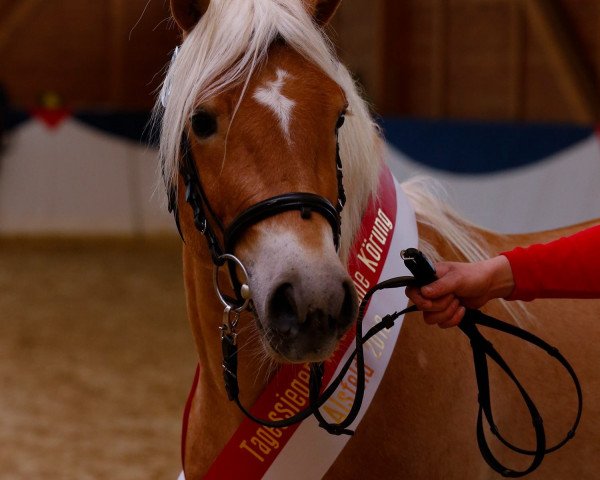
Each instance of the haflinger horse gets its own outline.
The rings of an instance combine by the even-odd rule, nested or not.
[[[386,241],[387,215],[360,244],[365,212],[384,195],[379,191],[386,171],[384,141],[347,69],[337,59],[324,31],[340,0],[171,0],[172,15],[183,33],[183,42],[167,73],[161,103],[157,105],[161,132],[160,155],[162,168],[183,240],[184,277],[189,318],[198,353],[199,371],[188,402],[183,437],[185,479],[234,477],[247,478],[331,478],[484,479],[499,476],[481,458],[476,439],[477,395],[469,342],[458,329],[443,330],[426,326],[417,312],[406,317],[395,345],[387,342],[392,334],[378,338],[388,354],[387,367],[351,438],[347,435],[329,463],[322,463],[322,454],[335,436],[316,427],[304,444],[294,435],[310,430],[305,420],[285,446],[282,438],[294,428],[272,429],[252,423],[247,438],[235,437],[246,419],[235,403],[229,401],[223,382],[222,331],[236,326],[239,395],[242,405],[253,406],[269,387],[283,387],[273,398],[281,400],[266,415],[271,421],[288,417],[307,405],[304,363],[326,361],[336,356],[347,330],[352,330],[366,279],[349,273],[353,255],[370,268],[382,254],[381,246],[368,240]],[[593,479],[600,472],[600,329],[598,301],[536,301],[521,309],[503,302],[492,302],[486,312],[526,327],[560,349],[576,369],[583,386],[585,409],[576,437],[562,449],[547,456],[531,478],[556,479]],[[397,185],[396,198],[405,197],[416,220],[394,227],[398,235],[413,228],[418,234],[418,246],[433,259],[474,261],[518,245],[541,242],[582,229],[585,224],[537,234],[500,235],[477,227],[460,218],[426,182],[416,179]],[[577,410],[575,393],[569,377],[553,359],[518,341],[485,331],[531,393],[544,419],[549,447],[569,429]],[[526,448],[532,448],[532,425],[521,398],[498,370],[490,370],[494,417],[507,440]],[[518,470],[528,463],[490,437],[495,456]],[[277,373],[291,364],[296,366],[293,389],[278,384]],[[344,412],[344,396],[356,396],[352,375],[333,401]],[[387,263],[401,265],[400,251],[389,250]],[[262,473],[254,476],[244,462],[261,463]],[[218,257],[225,252],[236,257],[227,263]],[[405,296],[399,290],[391,295],[401,304]],[[341,236],[334,219],[341,212]],[[239,298],[250,308],[235,309]]]

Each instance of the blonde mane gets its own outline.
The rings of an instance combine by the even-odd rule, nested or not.
[[[302,0],[247,0],[236,2],[228,0],[212,0],[208,9],[194,29],[187,34],[176,57],[167,71],[163,87],[169,93],[164,108],[159,99],[154,110],[154,119],[160,130],[160,173],[167,183],[167,188],[176,188],[181,139],[187,122],[192,115],[196,106],[235,85],[246,84],[256,70],[267,57],[270,46],[276,39],[280,39],[319,68],[343,89],[349,104],[349,113],[339,136],[341,157],[343,161],[344,184],[348,199],[342,215],[342,235],[341,256],[345,261],[355,234],[360,226],[362,214],[369,199],[376,190],[380,169],[384,162],[384,142],[366,104],[348,70],[339,62],[329,39],[308,13]],[[426,186],[431,184],[420,179],[402,183],[403,188],[414,206],[418,221],[429,225],[451,244],[454,250],[470,262],[487,258],[490,254],[469,224],[448,207],[446,201]],[[426,242],[421,241],[421,247],[434,259],[440,259],[438,252]]]

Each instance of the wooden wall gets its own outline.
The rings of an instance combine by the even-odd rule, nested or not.
[[[600,0],[344,0],[331,28],[341,56],[357,75],[376,111],[381,114],[434,118],[599,122],[600,57]],[[164,0],[107,0],[91,2],[76,0],[0,0],[0,82],[6,86],[14,104],[24,107],[34,106],[43,91],[57,91],[68,105],[77,108],[147,109],[151,106],[170,52],[178,41],[178,32],[168,17],[168,3]]]
[[[503,120],[527,120],[589,122],[599,121],[600,59],[600,1],[592,0],[386,0],[383,26],[385,30],[383,76],[380,108],[384,113],[411,116]]]
[[[149,109],[153,103],[154,91],[160,84],[160,71],[169,59],[169,52],[177,42],[177,32],[168,19],[168,3],[161,0],[112,0],[92,1],[70,0],[0,0],[0,82],[5,85],[14,105],[25,108],[36,105],[42,92],[50,91],[58,93],[67,105],[76,108]]]
[[[384,70],[383,66],[387,64],[384,55],[384,16],[385,0],[344,0],[332,22],[330,33],[338,49],[338,53],[363,87],[366,98],[375,105],[380,105],[383,100],[382,89]]]

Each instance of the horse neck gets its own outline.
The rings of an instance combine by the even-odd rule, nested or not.
[[[223,317],[223,307],[217,298],[213,288],[212,273],[212,263],[208,254],[199,253],[184,245],[183,253],[184,277],[188,315],[197,350],[200,369],[200,377],[196,388],[188,422],[188,432],[186,444],[186,474],[193,478],[201,478],[204,473],[243,419],[243,415],[234,403],[228,400],[225,390],[222,371],[222,357],[219,328]],[[238,375],[240,390],[240,399],[244,405],[251,406],[263,389],[271,372],[266,371],[262,357],[257,353],[262,346],[258,344],[258,335],[247,334],[254,322],[252,315],[244,315],[240,318],[238,364]],[[192,458],[194,465],[188,464]],[[227,283],[223,278],[222,286]]]

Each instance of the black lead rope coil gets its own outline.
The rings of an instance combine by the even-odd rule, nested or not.
[[[581,385],[573,368],[562,354],[554,347],[530,332],[484,314],[478,310],[468,308],[458,328],[469,338],[473,353],[474,365],[478,390],[479,407],[476,430],[478,445],[484,459],[492,469],[506,477],[523,477],[538,468],[546,454],[556,451],[573,437],[580,421],[583,405]],[[489,341],[478,331],[477,324],[509,334],[527,342],[545,351],[563,366],[573,381],[578,396],[578,410],[571,428],[563,439],[552,447],[547,448],[543,420],[535,404],[506,362]],[[494,361],[506,374],[517,388],[529,412],[535,432],[536,440],[536,450],[523,449],[512,444],[503,437],[494,423],[491,402],[488,367],[487,362],[488,358]],[[493,435],[510,450],[523,455],[533,456],[531,464],[525,470],[513,470],[502,464],[493,454],[487,442],[483,427],[484,415]],[[415,249],[408,249],[402,253],[407,267],[415,276],[416,283],[419,287],[437,280],[435,269],[423,253]]]
[[[567,360],[557,349],[538,337],[527,331],[484,314],[477,310],[468,309],[459,327],[470,339],[473,352],[475,370],[479,393],[479,409],[477,423],[477,438],[479,447],[486,462],[496,471],[507,477],[520,477],[532,472],[540,465],[545,455],[556,451],[573,438],[580,421],[583,404],[583,397],[580,383],[574,370]],[[571,377],[577,393],[578,401],[578,410],[573,424],[563,439],[551,447],[547,448],[543,421],[534,403],[505,361],[489,341],[479,331],[475,325],[482,325],[511,335],[521,339],[545,351],[562,365]],[[494,422],[492,413],[487,362],[487,358],[492,359],[511,379],[519,391],[529,411],[536,435],[536,450],[529,450],[518,447],[507,441],[500,433]],[[512,470],[501,464],[493,455],[488,445],[484,434],[483,416],[486,420],[493,435],[504,445],[511,450],[520,454],[534,457],[529,467],[521,471]]]

